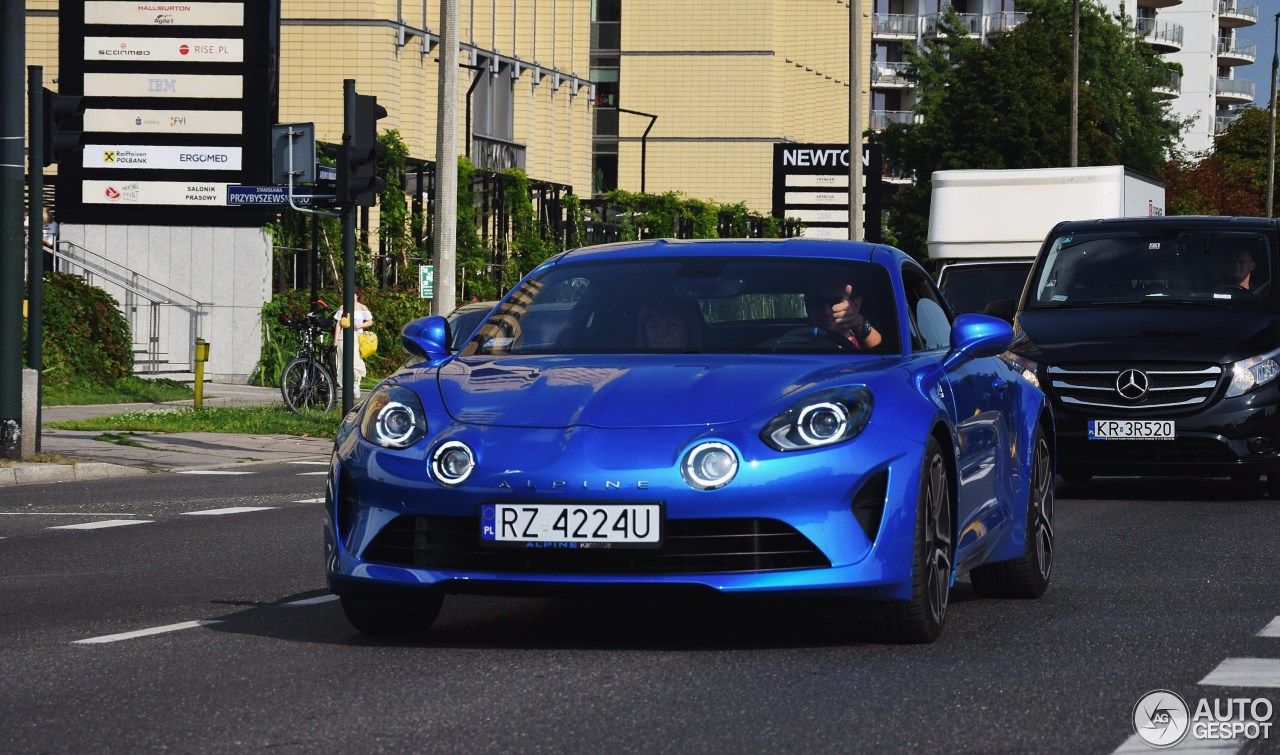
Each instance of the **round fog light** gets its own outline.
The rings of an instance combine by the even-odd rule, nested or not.
[[[443,484],[450,485],[458,485],[465,481],[474,468],[474,457],[469,447],[458,441],[449,441],[438,447],[432,456],[431,463],[432,472],[436,479]]]
[[[687,453],[681,466],[682,476],[691,487],[702,490],[712,490],[722,487],[732,480],[738,468],[738,459],[733,449],[724,443],[716,442],[708,442],[695,447]]]

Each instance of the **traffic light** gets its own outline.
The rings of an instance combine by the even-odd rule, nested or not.
[[[385,189],[385,182],[378,173],[378,160],[386,154],[386,147],[377,138],[377,121],[387,115],[386,109],[377,104],[376,96],[355,94],[354,127],[349,143],[338,150],[336,193],[339,202],[363,206],[374,206],[378,194]]]
[[[80,118],[82,111],[81,96],[63,95],[43,87],[43,166],[48,166],[60,160],[68,152],[82,149],[84,135],[76,126],[75,122]]]

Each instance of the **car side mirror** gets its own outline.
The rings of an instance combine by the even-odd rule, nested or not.
[[[450,337],[448,321],[440,315],[412,320],[403,327],[401,337],[404,348],[411,354],[433,361],[447,357],[450,353],[448,346]]]
[[[950,332],[951,349],[943,363],[944,368],[950,368],[962,362],[970,359],[995,356],[1007,351],[1013,340],[1012,326],[1009,322],[984,314],[968,313],[957,316]]]
[[[983,314],[999,318],[1007,322],[1012,322],[1016,311],[1016,302],[1012,299],[998,299],[990,302],[985,306]]]

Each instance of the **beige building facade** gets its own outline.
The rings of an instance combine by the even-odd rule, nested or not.
[[[643,184],[648,193],[676,191],[695,198],[728,204],[746,202],[751,209],[768,214],[771,208],[773,150],[776,143],[848,143],[850,110],[849,65],[850,6],[848,0],[738,0],[731,7],[683,0],[596,0],[592,77],[601,87],[597,103],[595,153],[597,189],[641,190],[641,150],[645,151]],[[861,50],[869,50],[869,6],[864,4],[860,27]],[[867,118],[869,86],[861,88],[863,121]],[[646,139],[641,138],[651,119],[626,110],[657,116]]]

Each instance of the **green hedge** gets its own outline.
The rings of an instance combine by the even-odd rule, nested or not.
[[[374,318],[373,330],[378,336],[379,350],[365,361],[369,377],[383,377],[395,371],[408,357],[401,344],[400,332],[407,322],[430,314],[430,300],[422,299],[416,294],[370,288],[361,292],[362,301],[368,306]],[[250,382],[259,385],[273,386],[279,383],[280,373],[284,366],[296,353],[299,343],[296,333],[283,326],[284,320],[300,320],[308,311],[309,291],[298,290],[278,293],[262,309],[263,342],[259,361]],[[321,290],[318,297],[329,305],[326,310],[328,321],[326,342],[332,337],[333,315],[341,307],[342,293],[336,290]]]
[[[80,276],[58,273],[49,273],[43,289],[43,380],[46,388],[104,387],[132,374],[133,366],[132,341],[129,327],[116,300],[101,289],[87,284]]]

